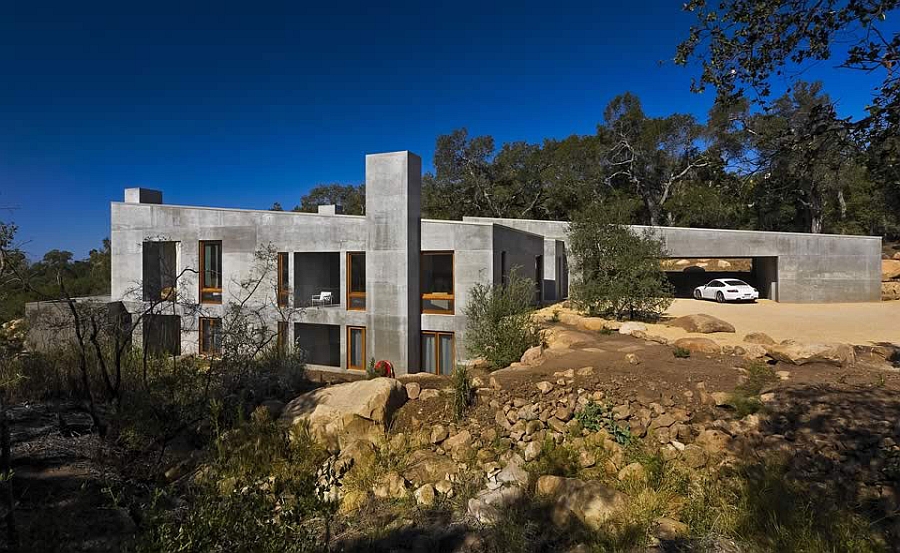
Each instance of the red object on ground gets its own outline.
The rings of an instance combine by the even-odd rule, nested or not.
[[[394,378],[394,370],[392,365],[389,361],[385,360],[377,361],[374,367],[376,374],[382,377]]]

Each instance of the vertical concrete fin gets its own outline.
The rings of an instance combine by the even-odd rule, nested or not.
[[[403,151],[366,156],[366,208],[367,248],[366,257],[367,355],[378,360],[385,359],[392,362],[398,374],[419,371],[420,320],[420,290],[419,285],[421,234],[421,159],[413,153]]]

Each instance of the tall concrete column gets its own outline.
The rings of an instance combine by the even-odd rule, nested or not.
[[[421,159],[413,153],[404,151],[366,156],[366,201],[367,241],[366,262],[367,356],[392,361],[397,375],[419,371],[420,320],[420,287],[419,283],[421,234]]]

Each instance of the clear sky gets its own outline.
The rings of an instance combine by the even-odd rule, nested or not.
[[[28,253],[35,258],[52,248],[71,250],[80,258],[109,234],[109,201],[121,199],[126,186],[162,189],[165,203],[266,209],[276,200],[289,210],[310,187],[323,182],[363,182],[365,153],[408,149],[421,155],[429,170],[436,136],[466,126],[472,135],[491,134],[499,142],[593,133],[608,100],[627,90],[638,94],[650,114],[689,112],[703,118],[713,98],[688,91],[693,71],[672,66],[670,59],[692,20],[678,1],[622,2],[448,2],[380,3],[320,2],[316,8],[301,2],[190,2],[52,2],[8,0],[0,3],[0,220],[15,220]],[[845,115],[859,115],[870,96],[870,85],[855,74],[837,73],[825,63],[804,76],[823,80]]]

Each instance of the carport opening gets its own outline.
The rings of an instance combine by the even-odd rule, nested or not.
[[[660,261],[668,279],[675,288],[675,298],[693,298],[693,289],[715,279],[735,279],[744,281],[759,290],[761,299],[777,299],[777,257],[755,257],[753,258],[667,258]]]

